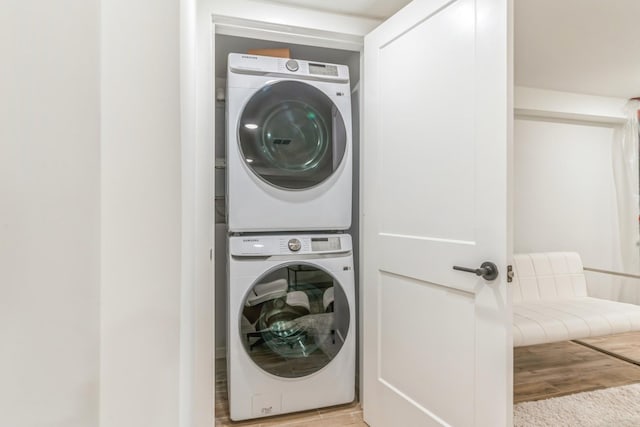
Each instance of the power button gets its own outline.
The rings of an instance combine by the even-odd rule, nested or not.
[[[298,71],[299,67],[299,65],[297,61],[292,59],[286,62],[286,67],[288,70],[293,72]]]

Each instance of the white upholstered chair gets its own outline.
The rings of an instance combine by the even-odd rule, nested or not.
[[[513,334],[514,346],[523,346],[591,337],[640,330],[640,306],[589,297],[581,259],[577,253],[569,252],[552,252],[548,253],[514,254],[513,309],[514,315]]]

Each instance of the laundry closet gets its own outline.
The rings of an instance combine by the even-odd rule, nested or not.
[[[234,421],[353,402],[356,390],[359,236],[359,104],[360,52],[218,34],[215,39],[216,63],[215,217],[216,229],[216,358],[227,357],[230,416]]]

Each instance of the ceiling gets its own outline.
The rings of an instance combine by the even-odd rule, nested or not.
[[[640,0],[515,0],[515,83],[519,85],[580,93],[627,98],[640,96],[640,39],[637,31],[640,12]],[[391,15],[407,4],[408,0],[288,0],[263,0],[307,8],[382,19]]]
[[[638,35],[638,18],[640,14],[640,0],[515,0],[515,80],[518,85],[606,96],[626,98],[640,96],[640,39]]]

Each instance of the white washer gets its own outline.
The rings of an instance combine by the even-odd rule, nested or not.
[[[237,421],[346,403],[354,401],[355,377],[355,292],[351,236],[343,234],[311,235],[229,236],[227,361],[228,373],[228,391],[231,419]]]
[[[348,230],[351,224],[352,170],[351,102],[348,66],[289,59],[231,53],[228,60],[227,99],[227,203],[229,232]]]

